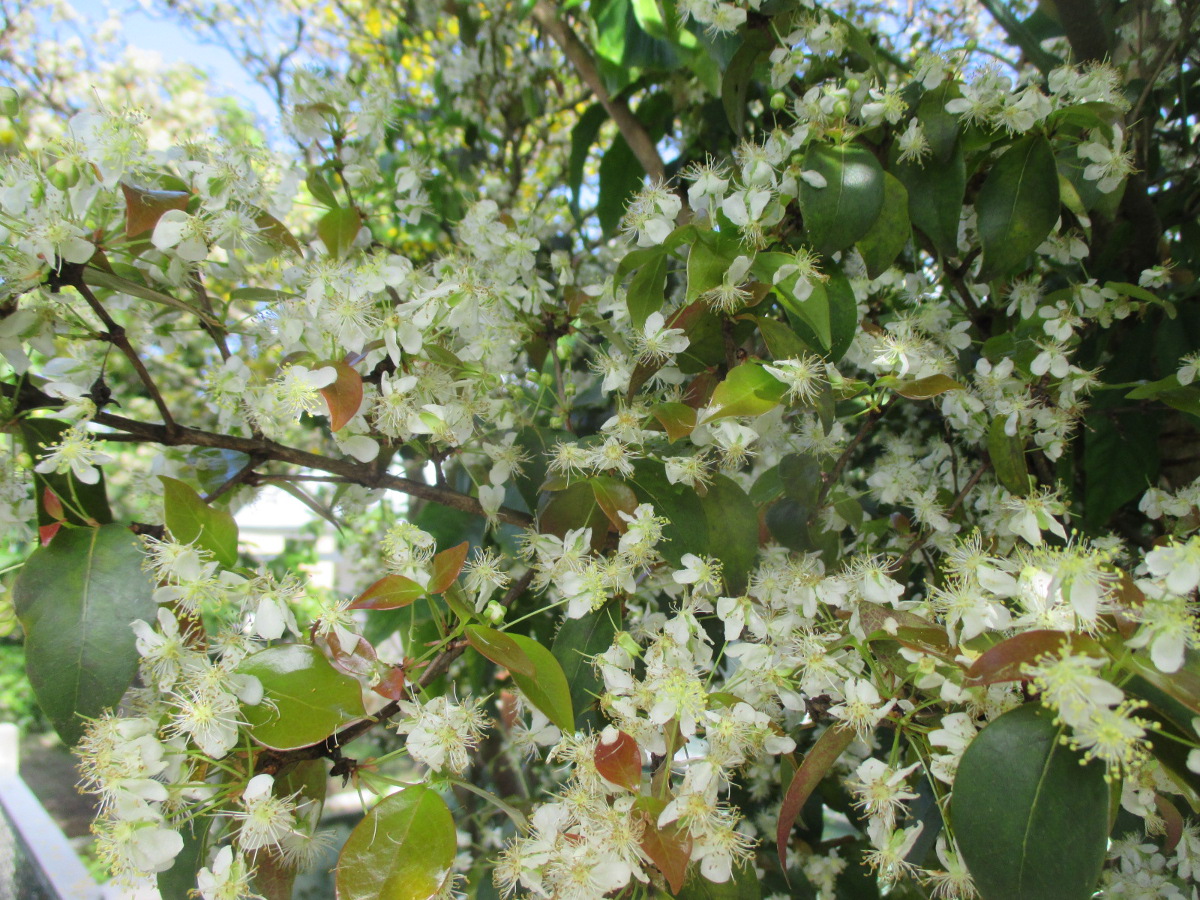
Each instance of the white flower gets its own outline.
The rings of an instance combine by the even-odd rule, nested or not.
[[[198,262],[207,258],[209,252],[207,226],[200,217],[191,215],[181,210],[168,210],[158,219],[151,237],[152,245],[161,250],[174,249],[175,254],[182,260],[189,262]]]
[[[663,363],[687,348],[690,341],[682,329],[665,327],[665,318],[659,311],[649,315],[644,323],[641,334],[635,337],[638,350],[638,361],[647,364]]]
[[[96,449],[94,437],[82,426],[76,425],[67,429],[63,434],[58,444],[42,447],[46,452],[42,455],[41,460],[35,467],[36,472],[44,474],[53,472],[61,474],[70,471],[80,482],[91,485],[97,484],[100,479],[100,471],[95,467],[112,461],[113,457]]]

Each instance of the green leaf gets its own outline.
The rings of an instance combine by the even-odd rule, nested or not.
[[[66,523],[74,525],[108,524],[113,521],[106,494],[106,483],[103,469],[99,468],[100,477],[96,484],[87,484],[78,480],[70,470],[65,473],[33,473],[34,490],[37,501],[37,525],[42,526],[50,524],[56,519],[45,510],[43,502],[44,492],[47,487],[63,502]],[[26,451],[36,461],[44,452],[43,448],[60,442],[69,424],[58,420],[41,418],[24,418],[19,423]]]
[[[227,568],[236,567],[238,560],[238,526],[233,516],[229,511],[211,508],[191,486],[179,480],[165,476],[158,476],[164,490],[164,521],[173,538],[178,542],[186,544],[194,543],[202,549],[210,551],[219,564]]]
[[[238,666],[238,672],[258,678],[264,690],[264,701],[256,706],[243,705],[242,710],[252,737],[263,746],[278,750],[288,750],[311,745],[323,740],[347,723],[365,715],[359,683],[352,677],[336,670],[318,650],[308,645],[284,644],[272,647],[249,656]]]
[[[664,248],[660,247],[654,257],[639,268],[630,283],[626,291],[626,302],[633,328],[640,331],[649,315],[660,310],[664,304],[668,261],[668,256]]]
[[[331,257],[340,258],[349,250],[358,234],[362,224],[361,216],[355,208],[338,208],[327,211],[317,222],[317,232]]]
[[[663,463],[657,460],[641,459],[634,462],[635,474],[630,481],[640,501],[652,503],[657,515],[666,517],[670,523],[663,528],[664,542],[658,546],[665,559],[673,565],[679,565],[685,553],[707,554],[709,545],[705,512],[699,498],[694,490],[682,485],[673,485],[667,480]]]
[[[1049,234],[1059,217],[1060,201],[1057,170],[1053,152],[1046,137],[1033,133],[1012,145],[996,162],[980,190],[976,203],[979,233],[983,251],[983,261],[979,279],[986,280],[1009,274],[1022,266],[1027,258]]]
[[[597,503],[605,514],[614,529],[621,534],[627,530],[628,522],[621,516],[622,512],[632,515],[638,504],[635,494],[631,488],[619,479],[611,476],[595,476],[589,479]]]
[[[773,360],[796,359],[811,351],[809,345],[795,334],[793,330],[785,324],[774,319],[764,316],[757,316],[754,320]]]
[[[1024,444],[1019,435],[1008,435],[1005,430],[1006,416],[996,416],[989,427],[987,442],[988,454],[996,477],[1004,487],[1017,496],[1024,496],[1029,490],[1029,477],[1025,454]]]
[[[330,209],[338,208],[339,204],[336,198],[327,178],[319,169],[313,169],[309,173],[305,181],[306,186],[313,197],[318,203]]]
[[[616,232],[630,199],[643,185],[644,173],[639,162],[623,137],[618,134],[601,158],[599,169],[599,195],[595,211],[605,236]]]
[[[947,79],[937,87],[924,93],[918,106],[918,117],[924,134],[933,154],[933,165],[945,164],[951,157],[961,129],[961,117],[945,110],[946,103],[963,95],[957,82]]]
[[[735,135],[741,136],[745,120],[746,105],[750,87],[754,79],[754,72],[759,62],[775,44],[772,36],[765,30],[754,29],[746,31],[743,41],[734,54],[723,74],[721,86],[721,99],[729,124]]]
[[[884,173],[877,159],[867,148],[854,144],[838,145],[812,144],[804,156],[803,170],[819,173],[826,181],[825,187],[817,188],[805,181],[801,183],[799,201],[808,238],[821,253],[827,256],[852,245],[869,232],[879,216],[884,202]]]
[[[562,667],[551,652],[536,641],[523,635],[514,634],[509,636],[532,663],[534,671],[532,677],[516,671],[510,671],[514,681],[533,705],[546,715],[549,720],[560,728],[564,734],[575,733],[574,713],[569,685]]]
[[[927,159],[924,164],[898,161],[898,150],[894,150],[890,169],[908,191],[908,212],[912,224],[927,236],[939,254],[948,258],[958,256],[957,241],[966,185],[966,168],[961,145],[956,143],[947,161],[941,164]]]
[[[83,735],[83,719],[95,717],[119,702],[135,676],[139,657],[130,623],[137,619],[153,621],[157,607],[152,598],[152,585],[142,568],[143,556],[139,541],[126,527],[110,524],[95,528],[67,528],[59,532],[48,546],[35,550],[26,562],[13,589],[14,608],[25,631],[26,672],[37,700],[65,744],[72,745]]]
[[[837,268],[830,268],[827,273],[827,280],[824,285],[828,302],[831,340],[829,354],[830,361],[836,363],[845,355],[858,331],[859,323],[857,304],[852,286],[843,272]]]
[[[877,385],[889,387],[897,393],[908,399],[921,400],[931,398],[952,390],[963,390],[964,386],[945,375],[938,374],[917,379],[902,379],[886,376],[877,381]]]
[[[1055,726],[1052,715],[1035,704],[1025,704],[1001,716],[984,728],[967,747],[957,770],[951,804],[951,820],[963,856],[983,900],[1085,900],[1093,895],[1105,857],[1108,833],[1109,792],[1102,762],[1082,763],[1082,755],[1059,742],[1064,726]]]
[[[726,273],[733,262],[740,254],[741,248],[736,239],[711,232],[700,231],[696,236],[689,253],[687,264],[687,285],[686,300],[690,303],[696,300],[703,294],[722,285]]]
[[[603,688],[603,684],[593,665],[594,657],[609,649],[622,622],[620,601],[613,599],[599,609],[592,611],[577,619],[564,619],[551,645],[551,651],[560,664],[567,680],[573,708],[579,711],[585,722],[589,716],[594,720],[596,716],[592,711]]]
[[[731,416],[757,416],[774,409],[779,403],[786,391],[786,386],[757,363],[747,362],[730,370],[726,377],[715,389],[711,399],[711,404],[715,411],[708,415],[707,422]]]
[[[757,510],[747,495],[738,484],[725,475],[715,475],[701,503],[706,516],[709,542],[708,553],[721,560],[725,585],[734,596],[745,592],[749,573],[754,567],[758,556],[759,532]]]
[[[436,792],[424,786],[412,785],[387,797],[374,807],[352,831],[341,852],[336,870],[337,900],[429,900],[440,892],[448,879],[457,850],[455,825],[448,807]]]
[[[466,626],[465,635],[468,642],[476,651],[494,663],[510,671],[529,677],[536,677],[536,670],[534,664],[525,654],[517,643],[507,634],[484,625],[473,624]]]
[[[608,531],[609,522],[602,508],[597,503],[593,487],[585,480],[570,485],[563,490],[544,494],[545,500],[538,514],[538,528],[540,532],[552,534],[561,538],[570,530],[587,527],[592,529],[592,544],[594,548],[602,547]]]
[[[875,278],[887,270],[911,238],[911,228],[908,210],[909,202],[908,191],[894,175],[884,172],[884,199],[878,218],[868,231],[859,239],[857,245],[865,263],[869,278]]]
[[[673,443],[680,438],[688,436],[694,430],[696,423],[696,409],[679,402],[665,402],[656,405],[651,410],[651,414],[662,425],[668,436],[670,442]]]

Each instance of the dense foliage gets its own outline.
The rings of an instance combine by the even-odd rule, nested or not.
[[[369,810],[338,852],[338,897],[825,897],[1052,898],[1193,896],[1200,859],[1199,479],[1195,452],[1200,401],[1195,3],[1061,0],[1051,8],[923,6],[903,22],[888,6],[740,0],[214,4],[176,3],[178,13],[240,53],[282,105],[275,127],[205,98],[197,72],[129,72],[101,46],[41,39],[44,15],[4,9],[0,247],[0,512],[18,573],[11,591],[33,691],[100,801],[96,846],[118,880],[154,876],[165,898],[290,897],[294,877],[325,850],[319,820],[329,778],[355,783]],[[283,488],[337,527],[348,568],[335,591],[311,586],[302,566],[254,557],[232,515],[269,485]]]

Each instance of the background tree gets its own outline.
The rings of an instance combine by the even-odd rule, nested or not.
[[[338,896],[821,896],[1054,897],[1185,896],[1193,880],[1200,801],[1195,602],[1200,570],[1194,442],[1198,407],[1193,4],[1061,2],[1051,8],[857,5],[610,0],[591,3],[179,6],[177,11],[242,55],[283,106],[278,134],[217,111],[193,129],[167,94],[168,132],[115,96],[94,109],[82,92],[47,81],[31,38],[4,44],[15,85],[1,98],[12,129],[0,190],[5,515],[25,559],[13,590],[35,693],[101,801],[97,845],[118,878],[154,873],[165,896],[282,896],[322,848],[318,822],[328,775],[354,780],[372,807],[339,851]],[[240,553],[232,510],[277,484],[337,525],[361,581],[352,598]]]

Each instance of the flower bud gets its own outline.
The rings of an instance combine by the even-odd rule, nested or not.
[[[771,96],[770,103],[771,109],[778,111],[783,109],[787,106],[788,99],[785,93],[781,92],[776,92]]]

